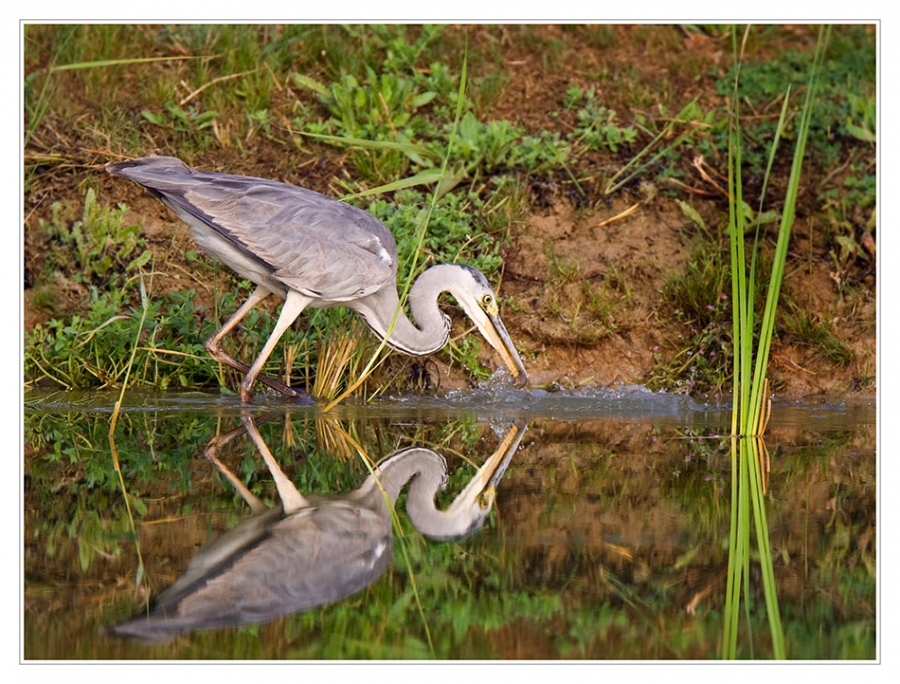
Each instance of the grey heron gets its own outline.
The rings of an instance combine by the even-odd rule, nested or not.
[[[265,179],[195,170],[175,157],[151,156],[108,165],[105,170],[144,186],[189,225],[198,244],[206,252],[258,286],[246,301],[205,344],[208,352],[217,361],[245,373],[240,389],[242,402],[251,403],[256,379],[291,398],[308,398],[307,394],[259,373],[281,336],[305,308],[347,307],[359,313],[373,332],[395,349],[413,355],[425,355],[443,348],[449,340],[450,320],[436,305],[441,292],[451,293],[487,340],[498,352],[520,387],[528,382],[524,366],[499,316],[497,298],[483,274],[466,265],[444,264],[431,267],[419,276],[408,294],[413,322],[400,309],[396,284],[398,248],[390,231],[371,214],[345,203],[301,187]],[[221,341],[254,306],[272,294],[285,299],[274,330],[253,364],[249,367],[223,351]]]
[[[526,427],[521,422],[512,426],[499,446],[445,511],[435,508],[434,495],[447,484],[447,465],[443,457],[429,449],[415,447],[397,451],[380,460],[357,489],[341,496],[301,495],[276,463],[249,415],[242,418],[243,428],[210,443],[206,455],[247,500],[255,514],[200,549],[183,575],[157,597],[153,609],[105,630],[110,635],[149,641],[166,641],[185,631],[259,623],[336,601],[357,592],[374,582],[389,566],[393,543],[391,509],[402,488],[409,482],[406,508],[416,529],[433,539],[453,539],[467,536],[480,528],[492,507],[497,486],[517,448]],[[219,462],[215,451],[228,440],[247,430],[275,479],[282,505],[266,508]]]

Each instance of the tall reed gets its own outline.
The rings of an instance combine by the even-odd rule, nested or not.
[[[732,508],[722,654],[723,658],[737,658],[738,619],[742,595],[745,601],[745,612],[749,619],[750,602],[749,581],[751,528],[755,532],[774,658],[786,657],[768,536],[761,454],[765,454],[765,444],[762,437],[769,407],[767,368],[776,312],[795,212],[805,149],[810,127],[818,75],[830,34],[830,28],[822,27],[808,81],[805,101],[796,126],[796,136],[789,178],[758,337],[754,345],[755,301],[754,294],[760,242],[760,230],[765,192],[787,118],[790,88],[786,91],[780,117],[771,146],[757,212],[753,213],[743,199],[739,82],[741,61],[749,30],[747,26],[741,45],[737,45],[737,32],[732,33],[737,67],[731,104],[729,138],[729,228],[732,283],[734,357],[734,383],[732,413]],[[748,216],[753,218],[755,231],[748,266],[745,245]]]

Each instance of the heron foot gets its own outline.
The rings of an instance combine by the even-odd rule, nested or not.
[[[274,379],[261,375],[256,379],[289,399],[293,399],[297,404],[314,404],[316,400],[305,390],[290,387]],[[252,404],[254,394],[252,384],[246,385],[244,380],[240,387],[241,401],[246,404]]]
[[[316,403],[315,399],[305,391],[298,391],[294,396],[295,403],[305,405],[311,405]]]

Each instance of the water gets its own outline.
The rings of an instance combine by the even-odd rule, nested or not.
[[[421,659],[710,659],[719,658],[731,496],[730,408],[699,403],[685,397],[623,387],[550,393],[490,389],[437,397],[385,400],[370,406],[341,405],[333,413],[263,401],[251,411],[263,440],[286,474],[302,494],[351,492],[369,475],[359,450],[375,460],[409,446],[425,446],[446,456],[451,477],[437,504],[445,509],[518,420],[528,428],[498,487],[493,511],[472,537],[434,542],[418,532],[406,514],[401,493],[391,561],[369,587],[333,603],[259,625],[197,631],[157,645],[107,637],[100,629],[128,618],[183,573],[201,546],[247,518],[251,510],[203,454],[208,441],[241,425],[238,400],[196,394],[130,395],[122,409],[113,445],[107,437],[115,395],[67,394],[26,396],[24,655],[26,659]],[[770,455],[766,501],[779,604],[789,659],[875,659],[876,435],[874,400],[846,400],[813,404],[775,403],[766,441]],[[278,501],[272,475],[245,434],[219,449],[219,458],[254,494],[270,504]],[[754,590],[749,620],[741,617],[739,657],[772,657],[759,573],[751,567]],[[132,533],[122,488],[126,491],[140,544]]]

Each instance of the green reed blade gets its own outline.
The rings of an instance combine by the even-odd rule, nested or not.
[[[740,54],[735,33],[733,47],[737,66],[730,113],[728,187],[731,200],[729,204],[729,230],[732,276],[734,355],[734,389],[732,419],[732,518],[729,539],[730,547],[723,629],[722,658],[736,658],[738,617],[742,597],[749,628],[750,622],[750,545],[751,523],[756,539],[773,652],[775,659],[785,659],[786,650],[777,597],[765,507],[765,490],[760,456],[766,448],[760,434],[761,407],[765,401],[766,372],[776,312],[795,212],[818,75],[830,35],[830,29],[822,27],[809,78],[806,97],[799,121],[790,174],[757,344],[754,348],[755,291],[765,191],[785,125],[790,91],[786,93],[774,139],[771,144],[758,211],[754,217],[755,231],[748,269],[745,250],[746,217],[741,172],[742,157],[739,98]]]

